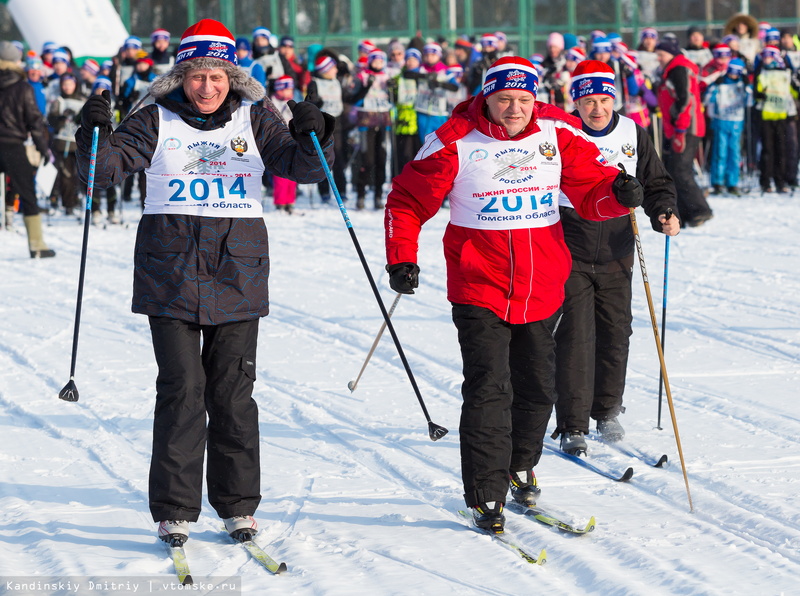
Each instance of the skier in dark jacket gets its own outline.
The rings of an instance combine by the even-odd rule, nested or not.
[[[620,440],[625,433],[617,418],[624,410],[622,403],[631,330],[631,285],[634,256],[634,240],[629,216],[594,222],[580,217],[563,195],[560,210],[565,240],[572,256],[572,270],[566,283],[562,319],[556,331],[556,352],[557,426],[553,437],[561,436],[561,448],[571,453],[586,452],[585,436],[589,431],[590,417],[597,420],[597,430],[606,441]],[[614,71],[608,64],[588,59],[580,63],[573,73],[571,93],[585,133],[612,165],[621,164],[644,185],[643,207],[654,230],[671,235],[679,233],[680,225],[677,215],[667,219],[667,209],[677,211],[675,186],[658,156],[646,130],[630,119],[613,112],[615,96]]]
[[[174,68],[154,82],[150,91],[157,101],[136,112],[111,133],[110,105],[104,96],[90,97],[82,114],[82,126],[76,134],[81,177],[87,176],[93,127],[99,126],[102,132],[96,163],[96,185],[103,189],[140,170],[147,172],[147,200],[138,230],[135,247],[133,311],[148,315],[158,369],[149,500],[160,538],[176,546],[188,538],[189,523],[199,518],[202,494],[204,453],[207,449],[207,483],[210,502],[235,540],[249,540],[257,529],[253,515],[260,501],[258,410],[252,396],[256,367],[256,349],[259,318],[268,314],[269,251],[261,201],[261,176],[265,171],[303,183],[316,183],[325,175],[309,133],[316,132],[330,162],[333,119],[306,101],[295,105],[290,128],[273,109],[241,103],[262,100],[265,88],[237,66],[234,38],[221,23],[206,18],[189,28],[182,37]]]

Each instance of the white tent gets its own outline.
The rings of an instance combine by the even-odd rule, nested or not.
[[[61,46],[69,47],[75,58],[90,56],[115,56],[128,34],[119,16],[110,0],[7,0],[7,8],[28,45],[39,53],[45,41],[51,41]]]

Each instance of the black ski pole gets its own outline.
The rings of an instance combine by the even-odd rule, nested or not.
[[[667,235],[665,241],[664,273],[663,280],[662,305],[661,330],[661,345],[663,353],[665,346],[665,326],[667,306],[669,253],[670,247],[670,236]],[[662,431],[661,423],[662,403],[663,381],[663,372],[660,368],[659,371],[658,415],[657,422],[657,429]],[[667,220],[673,215],[673,211],[670,207],[667,211],[665,216]]]
[[[60,399],[72,402],[78,401],[79,394],[74,381],[77,356],[77,351],[85,271],[88,243],[88,237],[91,220],[91,211],[99,133],[99,127],[95,127],[93,132],[87,192],[81,257],[73,338],[70,375],[70,379],[58,395]]]
[[[323,151],[316,134],[312,130],[310,134],[331,189],[335,197],[348,230],[373,292],[377,301],[385,322],[394,342],[401,360],[428,424],[429,434],[432,441],[436,441],[447,434],[447,429],[432,422],[424,401],[390,318],[361,248],[344,204],[334,180]]]

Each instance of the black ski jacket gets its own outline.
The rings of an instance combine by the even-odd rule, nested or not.
[[[7,62],[0,62],[0,143],[13,144],[21,144],[27,139],[29,132],[37,149],[41,154],[46,155],[48,151],[47,134],[43,116],[37,105],[33,89],[27,81],[22,69]]]
[[[581,218],[574,209],[561,206],[560,211],[565,240],[573,259],[573,270],[602,272],[630,268],[633,262],[634,240],[630,219],[626,216],[602,221],[592,221]],[[636,125],[638,158],[635,176],[644,185],[644,197],[643,208],[650,220],[654,230],[661,232],[661,224],[658,220],[658,216],[665,213],[669,207],[677,214],[676,192],[674,183],[657,154],[654,146],[645,129]],[[619,114],[613,113],[611,131],[619,124]],[[577,111],[572,114],[579,117]]]

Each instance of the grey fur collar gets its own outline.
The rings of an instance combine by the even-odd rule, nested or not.
[[[156,78],[150,86],[149,92],[156,100],[165,97],[178,88],[182,88],[184,76],[188,71],[198,69],[205,69],[222,68],[228,73],[231,90],[239,94],[243,99],[256,102],[262,99],[266,93],[263,86],[243,69],[228,62],[214,58],[197,58],[177,63],[172,69],[162,76]]]

